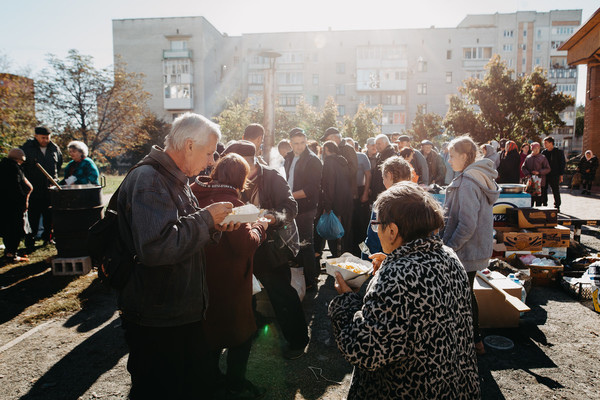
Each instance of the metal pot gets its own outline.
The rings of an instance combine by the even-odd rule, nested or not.
[[[523,193],[525,189],[526,185],[522,184],[500,184],[501,192],[504,193],[509,193],[514,194]]]
[[[61,186],[60,190],[55,187],[50,188],[51,207],[56,210],[74,210],[87,209],[99,206],[102,206],[102,186],[98,185],[86,184],[84,185],[77,185]]]

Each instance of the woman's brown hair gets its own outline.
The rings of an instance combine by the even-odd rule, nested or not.
[[[465,169],[474,162],[481,155],[480,150],[476,144],[470,136],[466,135],[454,139],[450,142],[448,147],[449,151],[452,150],[459,154],[465,154],[467,155],[464,167]]]
[[[246,180],[249,173],[249,166],[242,156],[234,153],[230,153],[220,159],[215,166],[210,176],[212,180],[222,184],[231,186],[242,191],[245,188]]]

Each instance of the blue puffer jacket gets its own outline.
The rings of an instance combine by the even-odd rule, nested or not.
[[[494,179],[498,176],[493,161],[489,159],[481,159],[468,166],[463,172],[456,177],[448,187],[446,191],[444,210],[446,222],[442,234],[443,242],[455,251],[468,272],[479,270],[485,268],[492,253],[493,239],[493,205],[499,197],[500,192],[499,187]]]

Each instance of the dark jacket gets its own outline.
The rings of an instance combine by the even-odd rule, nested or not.
[[[579,161],[578,170],[584,178],[592,180],[594,177],[599,164],[598,158],[596,156],[592,156],[589,161],[587,160],[584,153]]]
[[[352,192],[353,199],[358,197],[357,182],[358,158],[354,147],[348,144],[344,143],[339,146],[341,154],[347,162],[350,173],[350,178],[349,176]]]
[[[521,164],[520,156],[518,150],[511,150],[500,159],[500,163],[498,167],[498,183],[519,183],[520,180]]]
[[[554,146],[552,152],[545,149],[541,152],[548,160],[551,170],[548,176],[555,177],[564,175],[565,165],[566,163],[563,151]]]
[[[148,156],[160,165],[158,169],[150,165],[144,165],[133,170],[124,180],[119,190],[117,210],[120,236],[131,253],[136,255],[140,264],[135,266],[126,285],[119,293],[119,305],[123,318],[143,326],[170,327],[183,325],[202,320],[208,305],[208,291],[205,276],[205,261],[204,248],[207,244],[217,242],[221,235],[214,228],[214,222],[209,212],[199,207],[188,183],[188,178],[162,149],[154,146]]]
[[[414,149],[414,155],[411,164],[413,168],[418,176],[418,184],[427,184],[430,180],[430,173],[429,168],[427,162],[425,158],[419,150]]]
[[[439,185],[444,185],[445,181],[446,167],[443,160],[439,154],[435,151],[431,149],[430,153],[424,156],[426,160],[429,174],[429,181],[425,183],[430,184],[435,183]]]
[[[348,212],[352,212],[352,189],[350,185],[350,180],[348,163],[344,157],[340,155],[331,155],[324,158],[322,181],[321,182],[321,202],[319,208],[327,212],[332,210],[338,216],[347,216]]]
[[[522,166],[521,170],[526,178],[532,175],[532,172],[536,171],[540,174],[537,175],[541,178],[541,184],[543,188],[546,181],[546,176],[550,171],[550,166],[546,157],[544,157],[541,153],[535,154],[531,153],[526,157],[525,161]]]
[[[291,189],[292,193],[303,189],[307,197],[302,199],[297,199],[299,214],[308,211],[312,210],[317,208],[321,187],[322,164],[318,157],[307,147],[306,147],[296,164],[294,172],[294,187]],[[288,182],[289,180],[289,172],[294,156],[293,150],[286,155],[284,165]]]
[[[246,223],[235,231],[223,233],[220,241],[216,244],[210,244],[205,247],[206,261],[206,275],[208,286],[210,305],[206,313],[206,318],[203,328],[210,346],[217,349],[239,345],[247,341],[256,330],[256,326],[252,306],[252,289],[253,257],[254,253],[266,236],[262,225]],[[238,197],[235,188],[209,182],[203,182],[198,179],[190,186],[201,207],[205,207],[215,202],[231,202],[235,208],[244,204]]]
[[[21,167],[16,161],[8,158],[5,158],[0,161],[0,186],[4,192],[0,197],[0,212],[4,213],[7,212],[14,213],[15,211],[22,214],[25,210],[26,200],[30,189],[25,183],[25,177]]]
[[[380,168],[384,161],[391,157],[396,155],[396,154],[391,144],[384,149],[381,153],[377,154],[376,161],[376,166],[372,169],[371,174],[371,187],[370,200],[372,203],[376,199],[379,194],[385,190],[382,174]]]
[[[52,142],[48,143],[45,155],[41,151],[39,143],[35,138],[31,138],[24,143],[20,148],[25,152],[26,160],[23,165],[23,172],[34,188],[31,196],[35,196],[42,191],[47,192],[47,189],[51,184],[45,175],[39,169],[35,164],[38,163],[56,180],[58,180],[59,172],[63,163],[63,157],[61,152],[57,146]]]

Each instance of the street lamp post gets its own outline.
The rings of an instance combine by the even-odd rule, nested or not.
[[[263,119],[263,125],[265,129],[264,147],[263,156],[268,164],[270,161],[270,154],[271,150],[274,146],[274,115],[275,93],[275,63],[277,58],[281,56],[280,53],[273,51],[266,51],[259,53],[259,56],[269,59],[269,68],[264,71],[264,86],[263,109],[264,116]]]

